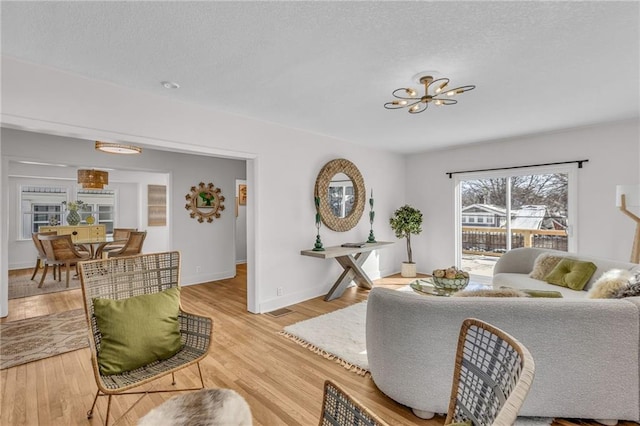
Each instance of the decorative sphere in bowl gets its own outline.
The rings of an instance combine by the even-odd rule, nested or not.
[[[447,290],[460,290],[465,288],[469,282],[469,276],[468,272],[460,270],[453,266],[446,269],[437,269],[433,271],[433,282],[435,287]]]

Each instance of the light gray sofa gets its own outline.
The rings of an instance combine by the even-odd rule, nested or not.
[[[528,347],[536,363],[535,380],[519,415],[595,419],[613,423],[617,420],[640,421],[640,297],[621,299],[585,299],[580,297],[550,298],[455,298],[428,296],[382,288],[373,288],[368,299],[366,329],[367,351],[371,375],[379,389],[394,400],[413,409],[417,416],[428,418],[435,413],[446,413],[448,406],[458,334],[463,319],[473,317],[492,323],[513,335]],[[496,266],[495,273],[500,285],[531,289],[528,275],[539,252],[532,248],[506,253]],[[590,258],[598,267],[596,277],[611,268],[633,268],[639,265]]]
[[[613,269],[623,269],[634,270],[640,267],[637,264],[586,256],[582,256],[577,254],[538,248],[517,248],[503,254],[495,265],[492,283],[494,287],[506,286],[520,289],[553,290],[562,293],[564,298],[587,298],[587,292],[604,272]],[[536,258],[543,253],[549,253],[592,262],[596,265],[597,269],[582,291],[578,291],[550,284],[543,281],[530,278],[529,274],[533,269]]]

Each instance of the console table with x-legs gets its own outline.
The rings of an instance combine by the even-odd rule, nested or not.
[[[355,281],[359,287],[370,289],[373,287],[373,283],[361,267],[373,251],[394,244],[391,242],[377,242],[375,243],[365,243],[363,247],[346,247],[338,246],[326,247],[324,251],[302,250],[301,255],[327,259],[334,258],[343,267],[343,271],[324,298],[326,302],[340,297],[351,281]]]

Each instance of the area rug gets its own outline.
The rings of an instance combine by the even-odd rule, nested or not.
[[[368,361],[366,351],[365,332],[365,325],[367,302],[365,301],[348,307],[285,327],[280,334],[326,358],[335,360],[346,368],[363,376],[368,374]]]
[[[279,334],[328,359],[334,360],[346,368],[362,376],[369,375],[366,348],[366,318],[367,302],[365,301],[348,307],[285,327]],[[515,421],[515,426],[549,426],[552,422],[553,418],[537,417],[520,417]],[[408,291],[404,287],[401,291]]]
[[[77,309],[69,311],[0,324],[0,370],[87,347],[88,345],[87,325],[83,309]]]
[[[30,280],[31,272],[9,277],[8,292],[8,299],[15,299],[50,293],[79,289],[81,284],[79,279],[73,279],[74,272],[72,270],[69,283],[69,288],[66,287],[65,272],[63,272],[61,281],[54,280],[52,274],[50,267],[47,276],[41,288],[38,288],[38,286],[42,271],[38,272],[35,281]]]

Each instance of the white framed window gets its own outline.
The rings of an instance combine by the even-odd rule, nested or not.
[[[106,234],[112,234],[114,226],[115,206],[116,195],[114,190],[107,190],[79,189],[77,192],[77,199],[83,201],[85,205],[85,209],[80,212],[82,224],[88,224],[87,219],[91,215],[94,220],[94,224],[100,224],[105,225],[106,230]]]
[[[62,202],[67,200],[67,188],[63,187],[47,186],[20,186],[20,213],[21,221],[20,226],[19,239],[31,239],[31,234],[39,231],[39,226],[46,226],[63,223],[64,207]]]
[[[577,227],[577,164],[546,166],[460,174],[455,176],[456,222],[456,264],[464,269],[473,268],[478,263],[483,264],[475,278],[482,282],[482,276],[491,277],[493,268],[486,268],[492,258],[496,260],[502,253],[517,247],[537,247],[550,248],[563,251],[577,251],[577,236],[574,231]],[[485,224],[492,224],[491,230],[486,232],[464,228],[467,223],[462,216],[462,210],[476,204],[482,204],[497,211],[497,216],[485,216]],[[473,258],[482,252],[480,260]],[[475,217],[480,224],[481,217]]]

